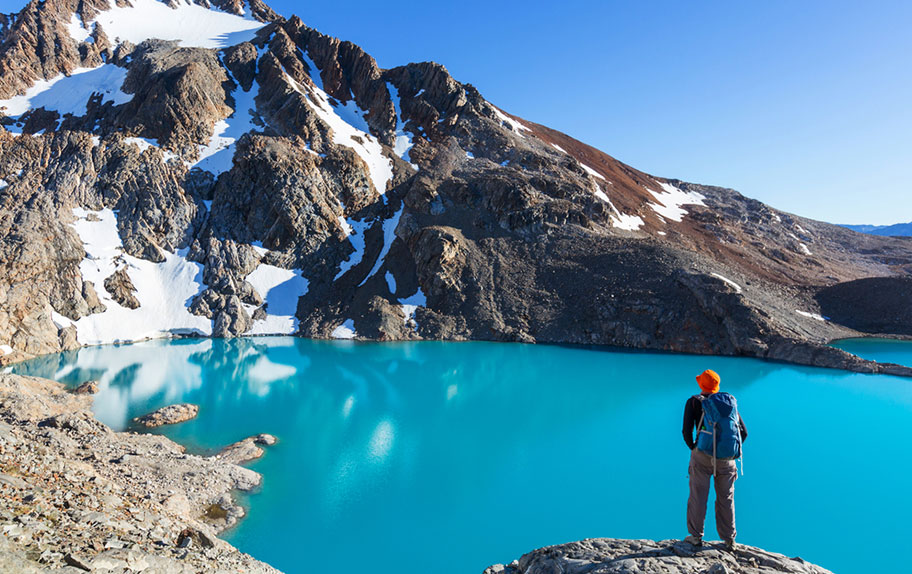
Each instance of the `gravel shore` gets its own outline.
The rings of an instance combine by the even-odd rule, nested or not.
[[[234,500],[231,492],[258,488],[262,476],[219,457],[205,457],[186,454],[183,447],[162,436],[113,431],[95,419],[90,410],[92,395],[70,393],[62,385],[48,380],[0,374],[0,572],[143,572],[159,574],[209,572],[272,574],[279,571],[242,553],[216,535],[237,522],[245,512]]]

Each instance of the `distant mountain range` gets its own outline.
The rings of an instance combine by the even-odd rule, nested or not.
[[[843,225],[847,228],[859,232],[873,235],[884,236],[912,236],[912,222],[884,226],[866,225]]]

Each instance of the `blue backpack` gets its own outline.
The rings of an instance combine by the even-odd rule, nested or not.
[[[718,392],[708,396],[695,395],[701,403],[703,412],[698,429],[696,448],[705,453],[712,455],[715,463],[715,459],[731,460],[740,458],[742,454],[742,444],[740,430],[740,418],[738,413],[737,402],[734,396],[725,392]]]

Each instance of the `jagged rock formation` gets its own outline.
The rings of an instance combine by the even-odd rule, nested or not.
[[[384,340],[434,339],[565,342],[758,357],[859,370],[910,374],[902,367],[877,365],[821,345],[833,339],[855,335],[864,308],[845,309],[851,318],[821,312],[819,293],[869,277],[906,277],[912,274],[912,240],[868,236],[781,212],[729,190],[650,176],[557,131],[508,115],[435,63],[418,63],[385,70],[360,48],[279,16],[257,0],[190,4],[137,0],[109,5],[101,0],[35,0],[3,22],[0,50],[0,106],[5,106],[0,150],[0,363],[96,343],[185,334],[225,337],[269,333]],[[201,10],[198,29],[181,28],[181,18],[147,18],[143,27],[124,24],[162,10]]]
[[[89,410],[92,396],[67,392],[60,384],[41,379],[0,374],[0,518],[4,535],[0,537],[0,571],[21,573],[68,572],[150,572],[184,574],[199,572],[277,574],[276,570],[242,553],[215,536],[243,516],[243,509],[234,502],[231,492],[236,489],[249,490],[261,484],[259,474],[219,458],[188,455],[181,446],[161,436],[114,432],[96,419]]]
[[[716,544],[705,543],[702,548],[695,548],[689,544],[673,540],[659,541],[639,540],[590,539],[582,541],[539,549],[523,556],[509,565],[494,565],[485,570],[485,574],[587,574],[596,572],[600,574],[650,574],[658,572],[669,574],[755,574],[768,573],[811,574],[833,574],[827,570],[798,558],[790,558],[753,547],[741,545],[733,552],[725,551],[720,543]]]

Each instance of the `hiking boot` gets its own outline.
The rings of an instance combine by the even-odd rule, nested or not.
[[[729,552],[735,552],[738,546],[733,539],[730,541],[726,541],[724,544],[724,549]]]
[[[689,535],[682,541],[695,547],[702,547],[702,539],[703,538],[691,535]]]

